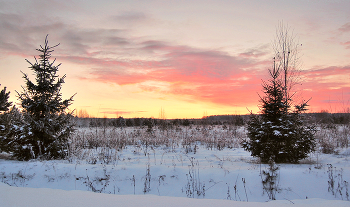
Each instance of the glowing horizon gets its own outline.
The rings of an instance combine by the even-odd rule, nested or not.
[[[350,2],[335,2],[323,1],[311,2],[297,1],[289,2],[273,1],[264,3],[260,1],[229,2],[207,1],[166,2],[157,0],[148,2],[120,1],[76,1],[64,2],[52,0],[40,2],[33,0],[24,2],[19,1],[1,2],[0,13],[0,84],[11,92],[9,101],[18,102],[15,90],[20,91],[24,83],[20,70],[31,75],[26,59],[34,61],[33,56],[39,55],[36,50],[48,34],[49,45],[60,44],[51,55],[58,63],[62,63],[58,71],[59,76],[67,75],[62,88],[63,97],[67,98],[76,93],[73,104],[69,109],[86,110],[89,116],[115,118],[122,116],[126,118],[143,117],[159,118],[159,113],[163,108],[166,118],[200,118],[205,115],[248,114],[250,109],[257,114],[262,81],[268,78],[267,70],[271,67],[273,54],[271,43],[275,37],[275,30],[278,22],[282,21],[291,28],[301,46],[300,50],[302,66],[300,74],[301,82],[295,89],[298,93],[295,99],[297,103],[311,98],[309,112],[319,112],[323,110],[331,112],[348,112],[350,107],[350,15],[347,10],[350,6]],[[50,7],[50,12],[41,12]]]

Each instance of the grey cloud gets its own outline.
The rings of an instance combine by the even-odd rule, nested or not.
[[[112,36],[108,37],[107,36],[103,42],[104,45],[108,45],[111,46],[109,45],[118,46],[125,46],[130,45],[130,41],[127,38]]]
[[[64,23],[58,20],[53,21],[49,21],[45,24],[40,25],[36,24],[30,24],[26,22],[26,17],[22,15],[0,13],[0,53],[14,53],[20,55],[33,55],[33,53],[38,46],[43,43],[45,36],[49,33],[49,43],[55,44],[60,43],[59,51],[73,55],[86,55],[90,53],[91,48],[101,48],[96,54],[100,52],[108,53],[111,49],[104,48],[113,46],[124,47],[131,44],[128,39],[127,40],[124,30],[114,29],[83,29],[73,25]]]
[[[42,25],[30,25],[26,23],[26,18],[23,16],[15,14],[8,14],[0,13],[0,51],[4,53],[17,53],[26,55],[30,54],[38,47],[38,43],[42,44],[44,39],[47,34],[51,33],[56,34],[63,29],[64,25],[59,22],[55,22],[49,23]]]
[[[267,55],[269,53],[268,50],[269,45],[267,44],[254,48],[248,49],[246,52],[242,53],[240,53],[240,56],[244,57],[248,57],[257,58]]]
[[[148,51],[152,53],[156,50],[165,50],[168,46],[166,42],[160,41],[150,40],[146,40],[148,41],[145,41],[141,43],[140,44],[142,50]]]

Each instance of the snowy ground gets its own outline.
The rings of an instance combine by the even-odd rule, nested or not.
[[[119,151],[100,148],[82,151],[84,159],[57,160],[53,161],[35,161],[23,162],[11,160],[0,160],[0,182],[5,183],[0,185],[0,206],[114,206],[117,202],[119,206],[206,206],[231,206],[239,202],[239,206],[256,206],[256,202],[261,202],[258,206],[280,206],[294,204],[298,206],[349,206],[350,154],[350,149],[340,149],[339,154],[312,154],[309,160],[305,160],[300,164],[280,164],[276,172],[277,178],[273,189],[268,190],[263,188],[262,180],[266,178],[263,172],[268,172],[269,166],[260,163],[241,148],[225,148],[220,150],[202,145],[198,143],[190,146],[191,150],[179,145],[154,147],[150,146],[131,145]],[[99,155],[108,154],[103,161]],[[271,201],[271,196],[275,197],[277,201]]]
[[[40,188],[39,189],[19,187],[12,187],[2,183],[0,183],[0,206],[5,207],[21,206],[30,207],[56,207],[69,206],[76,207],[80,206],[89,207],[103,206],[104,207],[114,206],[127,207],[137,207],[141,206],[146,207],[179,207],[191,207],[195,206],[206,207],[219,206],[223,207],[228,206],[254,207],[258,206],[265,207],[280,207],[287,206],[300,207],[304,206],[313,207],[327,207],[331,206],[344,207],[349,207],[349,202],[348,201],[316,199],[298,200],[289,201],[283,200],[272,201],[263,203],[249,202],[243,202],[226,200],[204,199],[200,199],[180,198],[163,196],[143,195],[121,195],[99,194],[90,192],[78,191],[67,191],[54,189]]]

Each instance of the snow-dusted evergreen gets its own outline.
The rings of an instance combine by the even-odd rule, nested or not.
[[[13,151],[13,147],[15,144],[14,140],[19,136],[22,134],[23,118],[22,113],[18,110],[16,106],[13,106],[11,109],[0,116],[1,124],[0,146],[0,150],[8,153],[12,153]]]
[[[73,130],[73,126],[70,119],[72,116],[71,112],[67,112],[68,106],[73,102],[73,96],[65,100],[62,99],[61,88],[66,76],[60,78],[57,74],[60,64],[54,66],[55,60],[50,63],[51,54],[56,46],[50,47],[46,36],[44,47],[40,45],[40,49],[36,49],[41,53],[39,56],[39,62],[35,57],[35,63],[28,62],[32,71],[36,76],[35,83],[30,80],[27,74],[23,73],[26,84],[22,92],[17,92],[22,108],[22,120],[18,127],[20,129],[18,134],[14,136],[11,145],[14,156],[21,160],[27,160],[32,158],[49,159],[62,158],[66,156],[69,135]]]
[[[12,104],[12,103],[8,101],[10,92],[6,92],[6,87],[3,87],[5,88],[1,90],[0,95],[0,152],[5,151],[6,151],[7,147],[7,144],[6,144],[9,131],[9,123],[10,117],[7,112]]]
[[[8,111],[10,106],[11,106],[12,103],[8,101],[10,92],[6,92],[6,87],[3,87],[5,88],[1,90],[0,95],[0,112]]]
[[[248,127],[248,135],[250,140],[244,143],[244,148],[251,152],[252,156],[260,157],[262,162],[268,163],[271,160],[275,162],[286,162],[295,163],[308,156],[306,155],[314,150],[314,127],[305,125],[303,122],[302,112],[306,110],[307,101],[299,105],[295,105],[293,111],[291,108],[293,102],[292,99],[295,93],[291,91],[292,87],[296,84],[298,61],[299,60],[297,47],[299,44],[294,43],[294,37],[284,25],[280,23],[277,33],[275,45],[274,44],[275,54],[273,68],[269,70],[270,81],[262,83],[265,96],[260,98],[261,106],[261,115],[252,115]]]
[[[248,123],[248,136],[250,140],[242,144],[246,150],[250,151],[252,156],[259,157],[262,162],[266,163],[272,160],[279,163],[283,162],[296,163],[301,159],[306,158],[308,153],[314,150],[314,127],[304,125],[301,113],[306,110],[307,103],[296,106],[294,110],[290,112],[290,105],[283,100],[285,96],[281,79],[279,79],[280,71],[275,69],[275,66],[273,70],[269,70],[271,78],[268,82],[263,82],[263,91],[266,95],[260,98],[261,106],[261,115],[256,115],[252,114],[249,122]]]

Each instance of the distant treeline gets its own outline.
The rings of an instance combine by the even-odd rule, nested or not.
[[[76,125],[79,127],[100,127],[107,126],[118,127],[145,126],[150,127],[157,126],[166,127],[179,126],[202,125],[235,125],[239,126],[244,125],[246,121],[245,119],[250,118],[246,115],[219,115],[213,116],[204,117],[200,119],[168,119],[146,118],[125,118],[121,117],[117,118],[83,118],[75,117],[76,121]]]
[[[350,113],[332,113],[323,112],[319,113],[308,113],[304,115],[308,116],[308,120],[314,123],[321,124],[350,124]]]
[[[128,127],[137,126],[141,127],[145,126],[150,128],[155,126],[166,127],[180,126],[201,125],[230,125],[241,126],[246,124],[249,120],[250,115],[212,115],[214,116],[209,116],[198,119],[168,119],[146,118],[125,118],[121,117],[117,118],[83,118],[75,117],[76,121],[76,125],[79,127],[101,127],[105,126],[114,127]],[[350,124],[350,113],[332,113],[322,112],[320,113],[305,113],[304,115],[306,119],[309,123],[320,124]]]

